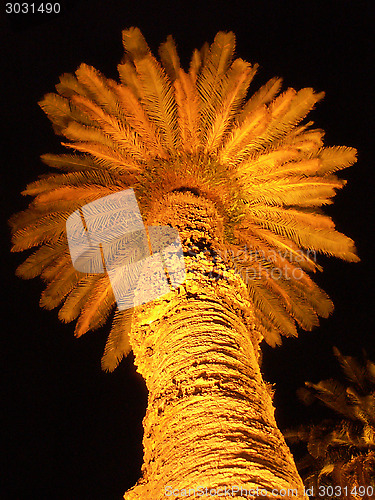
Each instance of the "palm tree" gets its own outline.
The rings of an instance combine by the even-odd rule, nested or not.
[[[324,95],[307,88],[297,91],[290,88],[281,93],[281,78],[272,78],[249,98],[245,96],[258,67],[234,56],[235,35],[219,31],[213,43],[193,52],[188,72],[182,69],[173,39],[169,37],[159,48],[160,62],[153,56],[139,28],[123,31],[124,57],[118,67],[121,83],[108,79],[92,67],[82,64],[74,74],[62,74],[56,93],[47,94],[39,104],[52,122],[55,132],[70,141],[63,143],[73,154],[44,154],[41,159],[49,166],[65,172],[47,175],[28,185],[23,194],[35,196],[28,209],[12,217],[13,252],[40,246],[16,271],[24,279],[40,276],[48,283],[39,303],[49,310],[62,304],[58,317],[66,323],[77,319],[75,333],[77,337],[104,324],[112,313],[114,317],[102,361],[103,370],[113,370],[130,349],[149,390],[148,406],[144,422],[144,460],[142,480],[124,495],[127,500],[186,496],[183,488],[211,488],[258,489],[257,495],[270,496],[272,491],[298,487],[298,498],[305,494],[291,454],[275,421],[271,395],[262,379],[259,366],[260,341],[278,346],[282,335],[297,336],[296,323],[308,331],[318,324],[318,316],[327,317],[334,307],[326,294],[306,274],[321,269],[315,260],[315,251],[354,262],[358,260],[353,241],[335,230],[334,221],[321,213],[321,205],[330,204],[336,190],[346,184],[333,173],[354,163],[357,151],[348,147],[323,147],[323,131],[301,121]],[[131,310],[115,311],[115,301],[107,274],[85,274],[73,269],[64,228],[69,215],[90,201],[133,187],[146,225],[168,225],[178,229],[185,255],[186,279],[181,286],[157,300]]]
[[[328,497],[340,499],[347,498],[353,499],[362,498],[366,499],[373,498],[375,494],[375,363],[365,358],[365,362],[361,364],[352,356],[343,356],[338,349],[334,347],[334,352],[340,363],[347,379],[346,386],[334,379],[323,380],[316,384],[306,381],[306,388],[301,388],[298,392],[300,399],[308,406],[318,399],[334,412],[333,417],[312,425],[303,425],[298,428],[285,431],[284,435],[291,443],[306,442],[308,454],[297,463],[307,488],[314,492],[314,497],[323,497],[317,493],[332,492]]]

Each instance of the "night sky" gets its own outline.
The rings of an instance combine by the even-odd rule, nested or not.
[[[340,370],[332,353],[334,344],[345,354],[360,355],[363,347],[374,360],[374,273],[372,237],[374,226],[374,186],[373,139],[374,127],[373,86],[374,20],[371,1],[229,1],[224,9],[216,2],[173,3],[169,7],[156,1],[151,9],[144,1],[92,1],[62,2],[60,15],[1,15],[2,129],[1,180],[4,222],[3,259],[2,367],[5,371],[1,431],[6,439],[0,499],[110,500],[121,499],[123,494],[139,478],[142,459],[142,419],[145,411],[147,394],[143,380],[135,371],[132,355],[112,374],[101,373],[100,362],[108,327],[87,334],[78,340],[73,337],[74,324],[61,325],[55,311],[40,310],[38,303],[43,284],[38,280],[24,281],[14,276],[14,270],[28,255],[9,254],[10,238],[5,222],[12,213],[26,208],[27,200],[19,194],[27,184],[48,171],[39,159],[40,154],[63,152],[48,120],[37,104],[43,94],[53,91],[60,74],[75,71],[81,62],[93,65],[110,78],[117,78],[116,66],[122,55],[121,30],[131,26],[139,26],[154,53],[168,34],[174,34],[183,65],[187,66],[192,50],[213,39],[218,30],[233,30],[237,36],[237,55],[261,66],[251,88],[255,90],[273,76],[284,76],[284,85],[298,89],[310,85],[317,91],[326,90],[326,97],[310,115],[317,126],[326,130],[325,145],[346,145],[358,148],[359,163],[338,174],[350,182],[337,196],[335,204],[326,210],[337,222],[337,228],[356,241],[361,263],[352,264],[322,257],[319,261],[325,270],[315,278],[335,302],[335,313],[311,333],[300,333],[300,339],[286,340],[281,348],[264,347],[263,370],[265,379],[276,384],[275,406],[280,429],[326,415],[322,409],[305,409],[294,393],[304,382],[339,376]]]

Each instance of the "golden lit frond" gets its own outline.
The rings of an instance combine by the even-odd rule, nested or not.
[[[106,168],[110,171],[118,171],[120,174],[124,173],[140,171],[140,167],[130,156],[122,154],[116,149],[93,142],[84,142],[80,143],[61,143],[65,146],[85,153],[91,154],[95,160],[102,168]]]
[[[32,214],[32,222],[28,224],[25,220],[25,227],[16,231],[13,235],[12,240],[13,246],[11,250],[12,252],[20,251],[49,242],[50,243],[56,243],[65,232],[66,219],[68,218],[71,212],[51,212],[46,215]]]
[[[83,85],[77,81],[77,77],[69,73],[65,73],[59,77],[60,83],[56,84],[56,89],[60,95],[67,98],[71,98],[74,95],[78,95],[87,96],[87,91]]]
[[[249,153],[263,152],[269,147],[274,147],[301,121],[314,106],[317,102],[323,98],[324,93],[315,94],[312,88],[306,88],[297,92],[293,89],[289,89],[279,96],[269,104],[269,109],[271,114],[271,118],[265,131],[249,143],[248,148]]]
[[[235,127],[219,154],[219,158],[221,162],[231,164],[238,162],[245,157],[248,151],[248,145],[250,140],[264,132],[265,129],[270,118],[270,115],[265,105],[257,108],[247,116],[239,126]]]
[[[239,122],[241,122],[248,117],[251,112],[256,109],[272,101],[279,92],[281,88],[282,82],[282,78],[272,78],[256,92],[251,97],[247,102],[243,108],[239,116]]]
[[[115,94],[109,86],[105,77],[101,75],[99,71],[92,67],[82,63],[76,71],[77,80],[83,87],[86,91],[86,93],[90,99],[103,108],[110,116],[121,117],[121,108]]]
[[[53,278],[42,293],[40,301],[40,306],[50,310],[58,306],[62,302],[64,298],[77,284],[82,276],[82,274],[73,267],[69,261],[68,261]]]
[[[122,186],[111,186],[107,187],[100,185],[93,184],[93,185],[80,186],[66,185],[42,193],[37,196],[32,205],[37,208],[43,208],[51,203],[53,203],[55,207],[59,206],[59,203],[70,203],[72,211],[76,210],[75,204],[82,205],[101,197],[111,194],[116,191],[122,190]]]
[[[80,124],[76,122],[70,122],[66,128],[62,129],[62,134],[68,139],[72,141],[83,142],[89,142],[98,143],[108,147],[114,149],[116,148],[116,144],[111,139],[111,138],[98,128],[94,127],[90,127]]]
[[[143,93],[141,83],[138,77],[133,63],[126,58],[122,63],[118,65],[118,70],[121,81],[123,85],[130,88],[135,96],[139,99],[143,96]]]
[[[125,50],[126,55],[130,57],[134,62],[134,59],[138,59],[142,58],[146,56],[151,52],[149,47],[144,37],[139,28],[135,27],[130,28],[122,32],[122,39]]]
[[[89,118],[84,116],[71,101],[61,96],[54,94],[46,94],[39,104],[42,109],[47,115],[53,124],[54,126],[54,130],[57,134],[61,134],[61,130],[66,128],[66,127],[70,121],[76,121],[81,122],[86,125],[91,125],[92,123]]]
[[[102,110],[101,107],[84,97],[78,96],[73,96],[72,99],[75,104],[98,126],[102,128],[103,132],[119,145],[118,150],[124,149],[124,153],[132,156],[136,159],[141,160],[148,156],[146,149],[128,125],[122,121],[118,120],[115,116],[109,114]]]
[[[197,89],[199,93],[201,102],[200,111],[200,127],[203,133],[212,122],[215,117],[215,105],[220,104],[220,92],[221,82],[225,74],[229,67],[233,57],[235,44],[235,35],[231,32],[227,33],[219,32],[216,36],[213,43],[209,48],[205,57],[203,57],[203,63],[197,76],[196,83]]]
[[[285,140],[285,145],[288,144],[292,147],[296,148],[300,154],[304,155],[309,158],[315,156],[319,150],[323,147],[323,141],[324,131],[320,129],[309,129],[308,127],[312,126],[314,122],[309,122],[303,126],[297,127],[293,130]]]
[[[167,148],[172,151],[178,146],[177,131],[177,124],[176,107],[173,88],[162,67],[159,63],[142,44],[144,42],[136,42],[142,39],[139,30],[131,29],[123,34],[123,42],[126,53],[132,57],[138,77],[142,85],[142,103],[150,119],[154,121],[159,128],[163,136]]]
[[[243,180],[244,188],[246,191],[245,197],[249,203],[258,203],[260,202],[271,205],[296,205],[308,207],[309,206],[320,206],[326,203],[327,200],[335,195],[335,189],[341,188],[345,185],[344,181],[333,176],[324,178],[320,177],[306,177],[300,176],[298,177],[289,177],[267,180],[262,183],[254,182],[250,179]]]
[[[115,305],[115,299],[108,275],[104,275],[97,280],[86,300],[76,324],[75,335],[78,337],[84,334],[90,329],[94,330],[104,324]]]
[[[322,148],[319,154],[319,158],[322,166],[320,171],[323,175],[329,173],[346,168],[352,165],[356,162],[356,149],[342,146],[338,147],[330,147]]]
[[[194,83],[195,83],[197,75],[201,68],[202,64],[202,56],[201,52],[197,49],[196,48],[193,52],[189,68],[189,75]],[[207,42],[206,45],[208,46]]]
[[[162,146],[155,126],[149,120],[142,105],[129,87],[122,85],[117,85],[114,88],[119,98],[126,121],[142,139],[147,149],[153,155],[161,157],[165,157],[166,153]]]
[[[115,304],[108,276],[80,273],[72,266],[66,235],[66,219],[76,210],[90,202],[117,191],[133,188],[144,219],[160,217],[155,207],[176,191],[189,191],[213,204],[223,227],[218,238],[220,248],[233,254],[224,261],[243,277],[252,303],[258,329],[270,345],[279,345],[282,335],[296,336],[296,324],[310,331],[318,322],[318,316],[328,317],[333,307],[329,298],[306,274],[322,269],[316,261],[316,254],[332,255],[348,261],[358,261],[353,241],[335,229],[333,221],[321,213],[321,206],[332,203],[332,199],[345,182],[334,173],[356,162],[356,149],[343,146],[326,147],[323,142],[324,133],[304,118],[325,95],[310,88],[281,90],[282,78],[272,78],[251,96],[247,91],[259,66],[234,57],[235,37],[232,32],[218,32],[212,44],[205,43],[200,50],[194,50],[188,71],[182,68],[174,40],[170,35],[159,49],[160,62],[153,55],[140,30],[133,27],[123,31],[124,56],[118,67],[120,83],[108,79],[92,66],[81,64],[74,75],[64,73],[56,87],[57,94],[47,93],[39,104],[52,122],[55,132],[67,138],[66,149],[75,150],[74,154],[44,154],[41,161],[63,173],[44,175],[28,185],[22,194],[35,197],[27,209],[12,217],[13,252],[41,246],[17,268],[17,275],[27,279],[40,275],[48,283],[41,299],[41,306],[52,308],[64,302],[58,316],[67,323],[77,318],[76,336],[105,323]],[[102,361],[102,368],[111,372],[130,349],[129,339],[132,311],[116,311]],[[283,271],[277,279],[271,272]]]
[[[82,171],[75,171],[65,174],[53,174],[42,178],[27,185],[26,189],[20,194],[34,196],[44,192],[52,190],[62,186],[75,186],[95,184],[105,187],[107,186],[118,185],[125,187],[127,179],[133,179],[133,175],[128,174],[123,181],[123,175],[121,179],[112,172],[105,170],[95,168],[95,163],[93,163],[93,167],[90,171],[87,163],[87,168],[83,168]],[[76,164],[75,160],[71,161],[70,158],[75,158],[74,156],[66,155],[61,155],[61,164],[53,158],[52,159],[48,158],[47,162],[52,161],[58,168],[63,169],[66,165],[70,166],[73,162],[74,167]],[[65,156],[68,156],[68,160],[66,160]],[[81,159],[86,159],[83,155]]]
[[[246,94],[251,81],[255,74],[257,66],[251,67],[251,65],[241,59],[236,59],[228,71],[226,76],[220,87],[221,87],[220,93],[219,106],[213,103],[212,106],[215,112],[212,120],[209,124],[208,128],[205,132],[205,137],[203,141],[205,153],[212,153],[217,149],[234,116],[242,102]]]
[[[95,163],[92,158],[88,156],[78,155],[63,155],[45,154],[41,156],[41,160],[46,164],[51,167],[56,168],[67,171],[79,171],[90,170],[95,168]]]
[[[162,43],[159,48],[159,54],[161,61],[162,65],[164,68],[171,81],[175,81],[178,76],[180,68],[180,62],[175,43],[173,37],[169,35],[166,42]]]
[[[320,267],[309,256],[302,253],[300,248],[295,243],[280,235],[278,235],[253,223],[249,222],[247,224],[239,229],[235,230],[235,234],[238,240],[244,245],[250,245],[250,247],[261,253],[265,252],[267,254],[270,248],[274,250],[272,256],[276,256],[275,259],[276,267],[278,262],[282,262],[282,256],[286,256],[291,262],[296,262],[298,266],[309,271],[314,271]]]
[[[178,75],[178,79],[174,81],[176,103],[177,103],[179,131],[181,139],[181,144],[185,151],[189,152],[193,152],[197,151],[199,144],[198,134],[199,118],[199,98],[197,90],[192,81],[191,76],[180,69]]]
[[[273,207],[263,207],[253,209],[251,214],[252,220],[263,228],[270,230],[273,233],[280,235],[297,244],[298,247],[319,252],[338,257],[350,261],[357,261],[358,257],[355,254],[354,241],[339,232],[334,230],[333,227],[328,225],[329,219],[322,216],[310,214],[301,214],[297,211],[285,210]]]
[[[101,363],[103,370],[112,372],[118,365],[123,357],[125,357],[131,351],[131,347],[129,338],[129,334],[131,327],[132,318],[134,310],[132,308],[124,311],[116,311],[114,317],[109,335],[106,343],[104,352]]]
[[[45,268],[52,264],[63,255],[66,250],[66,242],[60,242],[59,244],[53,245],[46,244],[39,248],[26,259],[16,270],[16,275],[24,279],[30,279],[39,276]]]
[[[73,321],[79,316],[86,302],[88,297],[96,283],[97,283],[101,276],[97,274],[86,274],[79,280],[77,284],[69,293],[66,297],[64,303],[60,309],[58,315],[60,320],[66,323]]]

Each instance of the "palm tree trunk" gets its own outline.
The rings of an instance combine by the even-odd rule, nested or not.
[[[148,405],[144,422],[144,454],[143,475],[138,484],[124,495],[125,500],[153,500],[190,497],[213,498],[215,493],[219,496],[241,496],[251,498],[303,497],[303,484],[298,474],[291,454],[275,421],[271,396],[261,376],[258,360],[260,336],[253,327],[250,303],[246,299],[244,284],[238,275],[221,263],[213,264],[201,254],[186,257],[187,279],[179,289],[139,309],[136,316],[131,341],[138,370],[145,379],[149,392]],[[207,249],[220,239],[220,226],[212,205],[193,196],[179,193],[163,202],[158,220],[160,224],[168,223],[179,228],[183,244]]]

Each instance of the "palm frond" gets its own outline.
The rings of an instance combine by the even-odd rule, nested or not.
[[[118,170],[114,169],[111,171],[96,169],[96,170],[74,171],[67,174],[52,174],[44,177],[27,185],[26,189],[20,193],[24,195],[31,195],[33,196],[56,189],[62,186],[77,186],[94,184],[105,187],[108,186],[115,186],[126,187],[126,179],[129,183],[134,178],[128,172],[127,176],[122,175],[121,180],[113,174]],[[62,163],[65,163],[65,158],[62,158]]]
[[[354,414],[352,408],[348,404],[346,389],[341,383],[333,379],[327,379],[316,384],[309,382],[305,382],[306,387],[311,390],[313,390],[315,397],[323,402],[327,406],[337,412],[349,418],[353,418]]]
[[[40,306],[50,310],[58,306],[64,298],[77,284],[82,276],[82,274],[73,267],[70,262],[64,266],[47,286],[41,295]]]
[[[105,323],[115,304],[115,299],[108,275],[104,275],[96,282],[82,309],[76,325],[75,334],[78,337],[86,333],[89,329],[93,330],[99,327]]]
[[[24,279],[30,279],[40,275],[46,267],[47,267],[51,264],[63,254],[66,249],[66,242],[59,242],[61,243],[53,246],[47,244],[39,248],[32,254],[21,264],[17,267],[16,271],[16,275]]]
[[[300,248],[304,248],[329,255],[333,255],[349,261],[358,261],[355,251],[354,241],[334,229],[333,223],[329,218],[315,214],[309,214],[290,209],[263,206],[251,208],[251,216],[254,223],[260,226],[284,237],[294,242]]]
[[[172,88],[171,83],[167,78],[162,67],[154,57],[142,45],[139,31],[133,29],[123,32],[123,37],[124,47],[127,53],[132,57],[137,73],[142,85],[142,103],[148,116],[159,128],[161,132],[168,150],[172,151],[178,146],[177,129],[177,122],[176,105]]]
[[[114,172],[116,171],[121,175],[136,172],[142,170],[141,166],[130,156],[126,156],[119,153],[117,149],[116,149],[93,142],[83,142],[81,143],[61,143],[67,147],[85,153],[92,155],[95,160],[102,168],[106,168],[110,171]]]
[[[346,168],[352,165],[356,162],[356,155],[357,151],[353,148],[341,146],[335,147],[327,147],[322,149],[319,155],[319,158],[322,166],[321,167],[320,172],[325,174],[334,172],[341,169]]]
[[[89,170],[97,168],[94,161],[91,157],[82,155],[66,155],[45,154],[41,156],[41,160],[46,164],[51,167],[71,172]]]
[[[129,88],[138,99],[141,99],[143,95],[142,85],[137,75],[135,67],[133,63],[129,60],[125,59],[122,63],[117,66],[120,78],[123,85]]]
[[[248,114],[245,120],[239,125],[235,127],[224,144],[222,149],[219,154],[219,158],[221,162],[231,164],[231,165],[237,163],[246,157],[248,150],[248,145],[251,140],[256,137],[264,131],[270,118],[270,115],[265,105],[257,108],[252,112]]]
[[[246,198],[249,203],[263,203],[271,205],[297,206],[306,207],[326,204],[326,200],[328,200],[336,194],[335,189],[339,189],[343,187],[346,182],[333,176],[329,177],[307,177],[298,176],[271,180],[259,184],[250,179],[243,180],[244,186],[247,192]]]
[[[119,105],[117,98],[115,94],[108,84],[105,77],[100,74],[100,72],[91,66],[82,63],[76,71],[77,80],[85,90],[89,98],[88,99],[82,96],[72,96],[72,99],[82,97],[87,101],[92,100],[111,116],[114,116],[120,119],[121,117],[121,108]]]
[[[272,117],[264,133],[249,142],[249,153],[261,152],[271,145],[276,145],[302,120],[318,101],[325,97],[323,92],[317,94],[310,88],[305,88],[296,93],[293,89],[289,89],[275,99],[269,106]]]
[[[189,75],[193,83],[194,82],[195,83],[198,74],[201,69],[203,61],[202,60],[202,56],[201,51],[197,50],[196,48],[193,52],[189,68]]]
[[[167,74],[172,82],[178,78],[180,67],[180,62],[175,43],[173,38],[170,34],[167,38],[166,42],[162,43],[159,48],[159,54],[161,62]]]
[[[229,127],[231,126],[233,118],[244,98],[257,69],[257,66],[252,66],[241,59],[236,59],[228,71],[225,79],[221,86],[219,105],[214,107],[215,113],[215,117],[210,121],[208,129],[205,132],[205,136],[203,142],[205,146],[205,152],[207,153],[216,151]]]
[[[123,154],[122,148],[127,153],[135,158],[142,160],[147,156],[147,151],[141,142],[130,128],[124,121],[117,119],[116,115],[111,115],[102,110],[100,107],[90,100],[84,97],[78,96],[73,96],[72,99],[75,104],[98,126],[114,141],[119,145],[119,152]]]
[[[37,218],[37,220],[25,228],[17,230],[12,237],[12,241],[13,245],[11,249],[12,252],[21,251],[45,243],[56,243],[65,231],[66,221],[70,214],[70,212],[52,212]]]
[[[181,139],[181,143],[186,152],[191,152],[197,151],[199,144],[198,134],[199,118],[199,97],[190,75],[185,73],[181,68],[174,83],[175,89],[175,96],[177,107],[179,132]]]
[[[200,114],[201,118],[201,128],[203,132],[211,125],[215,116],[215,104],[220,103],[218,89],[220,89],[220,84],[231,63],[234,52],[235,42],[235,35],[231,32],[219,32],[215,37],[214,41],[207,52],[207,56],[203,57],[203,63],[200,71],[197,75],[196,85],[200,96],[201,104]]]
[[[134,309],[129,309],[122,311],[116,311],[115,314],[110,332],[106,343],[104,353],[101,362],[102,368],[103,370],[112,372],[118,365],[123,357],[126,357],[131,350],[131,347],[129,338],[129,334],[131,327],[133,313]]]
[[[79,316],[84,306],[96,283],[101,279],[102,275],[98,274],[84,274],[82,278],[77,283],[75,287],[68,293],[62,306],[59,311],[58,316],[60,320],[66,323],[73,321]]]
[[[270,103],[280,91],[282,83],[282,78],[272,78],[256,92],[252,95],[243,108],[239,118],[240,123],[247,118],[248,115],[258,108],[263,107],[263,105]]]
[[[67,98],[71,98],[74,95],[78,95],[87,96],[87,91],[83,85],[77,81],[77,77],[69,73],[65,73],[59,77],[60,83],[56,85],[56,89],[60,95]]]
[[[154,124],[150,122],[139,100],[129,86],[117,85],[114,88],[118,96],[123,109],[123,112],[127,122],[141,138],[147,148],[150,149],[152,154],[164,158],[166,153],[160,141],[160,139]]]
[[[356,359],[350,356],[343,356],[339,350],[334,346],[333,351],[341,366],[344,373],[350,382],[356,387],[365,392],[366,382],[366,371],[365,367],[360,365]]]

